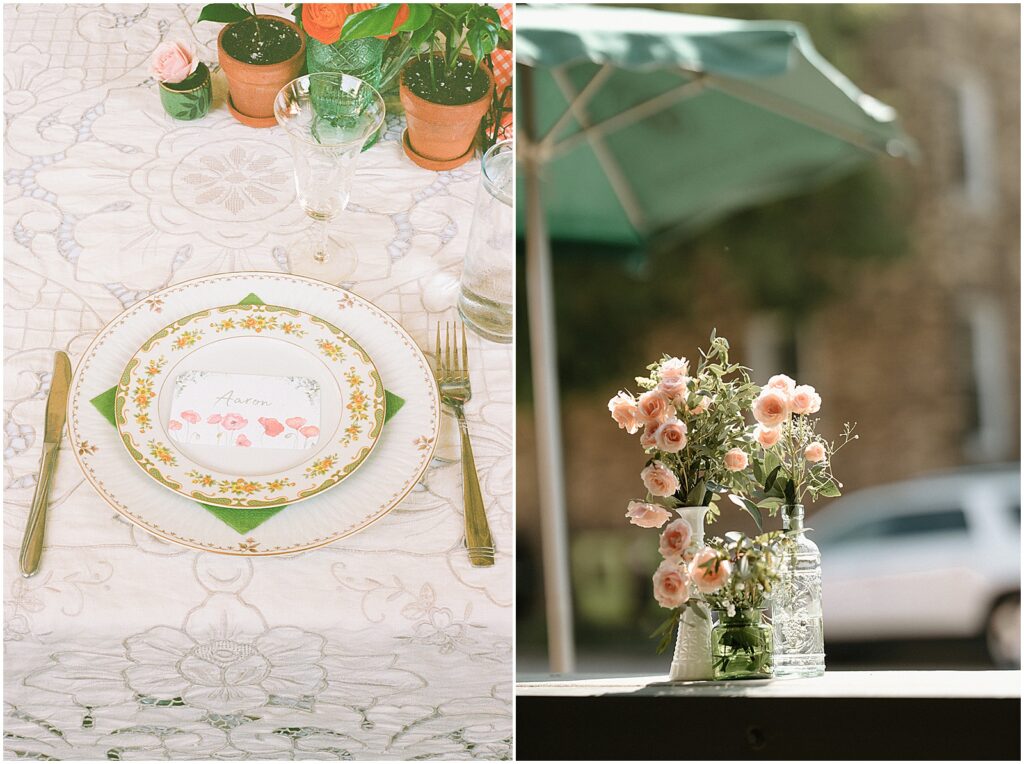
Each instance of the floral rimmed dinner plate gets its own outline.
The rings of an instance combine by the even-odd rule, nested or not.
[[[385,390],[370,357],[352,338],[326,320],[292,308],[270,305],[235,304],[197,312],[173,321],[149,338],[129,361],[119,381],[115,402],[115,416],[121,439],[133,461],[160,484],[188,498],[217,506],[254,508],[286,505],[312,497],[352,475],[374,448],[385,418]]]
[[[197,549],[226,554],[256,556],[288,554],[322,546],[362,530],[389,512],[413,490],[432,459],[440,420],[439,398],[431,367],[416,343],[395,319],[370,302],[337,287],[316,280],[280,273],[249,272],[216,275],[170,286],[129,307],[105,326],[77,361],[69,397],[68,428],[70,449],[91,485],[108,504],[130,522],[163,539]],[[89,401],[115,386],[127,364],[143,343],[175,317],[184,317],[216,305],[235,304],[252,292],[267,304],[286,306],[314,315],[344,330],[372,358],[384,387],[406,401],[399,412],[384,425],[372,455],[342,485],[286,507],[246,534],[240,534],[194,501],[167,490],[138,469],[122,444],[117,430]]]

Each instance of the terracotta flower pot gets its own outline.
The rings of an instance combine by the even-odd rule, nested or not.
[[[406,72],[415,59],[402,70],[399,93],[401,102],[406,112],[408,135],[404,145],[407,155],[417,164],[428,169],[449,169],[465,163],[471,158],[473,147],[480,121],[488,110],[495,85],[492,73],[486,66],[481,66],[488,79],[487,91],[477,100],[461,105],[446,105],[432,102],[417,95],[410,90],[405,81]]]
[[[272,126],[276,124],[273,107],[275,97],[284,85],[299,76],[305,62],[306,46],[305,35],[295,23],[282,17],[258,14],[257,18],[279,21],[291,28],[299,35],[300,45],[296,53],[284,61],[272,64],[252,64],[235,59],[224,50],[223,41],[225,33],[232,25],[225,25],[218,36],[218,60],[228,82],[229,98],[229,107],[233,115],[244,124],[257,127]]]

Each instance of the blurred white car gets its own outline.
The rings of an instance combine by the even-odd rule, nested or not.
[[[993,662],[1000,666],[1019,667],[1021,651],[1020,610],[1020,465],[964,469],[855,492],[808,518],[822,555],[822,598],[826,640],[841,642],[881,639],[958,638],[984,637]]]

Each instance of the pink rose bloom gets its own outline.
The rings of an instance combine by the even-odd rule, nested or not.
[[[614,421],[618,424],[620,429],[624,429],[630,434],[635,434],[641,426],[639,419],[636,401],[631,394],[621,391],[609,401],[608,408]]]
[[[664,360],[658,370],[658,376],[660,380],[685,378],[688,374],[689,366],[687,359],[674,357]]]
[[[654,448],[657,444],[654,436],[657,428],[658,427],[646,426],[641,436],[640,443],[643,448]]]
[[[733,448],[726,452],[723,459],[726,469],[731,472],[738,472],[744,470],[748,464],[748,457],[740,448]]]
[[[257,421],[261,424],[264,430],[264,434],[271,437],[275,437],[285,430],[284,425],[274,418],[259,417]]]
[[[167,41],[158,45],[153,54],[150,69],[150,74],[162,83],[179,83],[195,72],[199,62],[191,45],[187,43]]]
[[[784,374],[779,374],[771,377],[768,381],[766,388],[776,389],[781,391],[787,395],[791,394],[797,384],[792,378]]]
[[[684,448],[687,442],[687,425],[677,418],[673,417],[663,423],[654,433],[654,438],[658,449],[671,453],[676,453]]]
[[[775,427],[781,424],[787,417],[789,413],[788,402],[786,395],[775,388],[765,388],[754,402],[752,409],[755,419],[761,424],[767,427]]]
[[[659,425],[667,419],[673,411],[670,401],[658,390],[652,390],[644,393],[640,396],[638,403],[638,414],[641,421],[647,425]]]
[[[717,565],[713,564],[701,568],[704,563],[718,559],[718,555],[713,549],[706,547],[698,552],[691,561],[689,565],[690,578],[701,593],[710,594],[716,592],[725,585],[731,574],[731,562],[722,559]]]
[[[630,523],[643,528],[660,528],[670,519],[671,515],[665,508],[655,504],[638,501],[631,501],[628,506],[626,516],[630,521]]]
[[[826,453],[824,445],[820,442],[815,441],[809,444],[804,451],[804,458],[810,462],[822,462],[826,457]]]
[[[777,427],[766,427],[762,425],[758,425],[755,431],[755,437],[760,444],[765,448],[769,448],[773,446],[779,441],[781,434],[781,429]]]
[[[685,407],[688,414],[697,415],[705,413],[711,405],[711,400],[709,396],[702,396],[695,407],[691,408],[688,406]]]
[[[248,420],[236,413],[229,413],[223,417],[220,423],[223,428],[230,431],[242,429],[248,424]]]
[[[236,445],[243,447],[251,447],[251,441],[243,434],[239,434],[236,440]]]
[[[206,419],[208,424],[219,424],[222,420],[222,416],[219,414],[214,414]]]
[[[198,413],[193,410],[188,410],[180,413],[181,418],[188,422],[192,424],[198,423],[201,417]]]
[[[172,431],[176,431],[181,430],[183,426],[181,422],[173,419],[169,421],[169,429]]]
[[[661,497],[669,497],[679,490],[680,482],[676,475],[660,461],[654,461],[642,470],[641,477],[647,490],[654,496]]]
[[[310,425],[310,426],[302,427],[299,431],[305,438],[310,438],[318,436],[320,431],[318,427]]]
[[[662,379],[656,389],[660,392],[670,401],[674,403],[680,403],[685,399],[687,392],[687,384],[688,378],[684,377]]]
[[[675,608],[680,606],[690,598],[687,578],[684,569],[669,561],[665,561],[660,564],[653,577],[654,591],[655,598],[663,608]]]
[[[811,385],[800,385],[795,388],[791,394],[789,400],[791,410],[796,414],[804,415],[816,413],[820,410],[821,402],[821,397]]]
[[[659,539],[659,551],[666,560],[678,563],[682,558],[685,551],[690,544],[692,537],[692,529],[685,519],[679,518],[666,525]]]
[[[301,417],[293,417],[285,420],[285,424],[290,428],[298,430],[305,424],[306,420]]]

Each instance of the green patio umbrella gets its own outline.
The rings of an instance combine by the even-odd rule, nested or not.
[[[812,188],[843,175],[877,155],[914,156],[914,144],[901,132],[894,109],[863,93],[819,55],[802,25],[782,21],[754,22],[642,9],[586,6],[518,6],[516,16],[516,52],[520,122],[517,135],[519,226],[527,241],[528,312],[530,323],[550,659],[554,671],[569,671],[573,665],[572,638],[549,244],[551,238],[624,244],[644,248],[681,239],[731,212]]]

